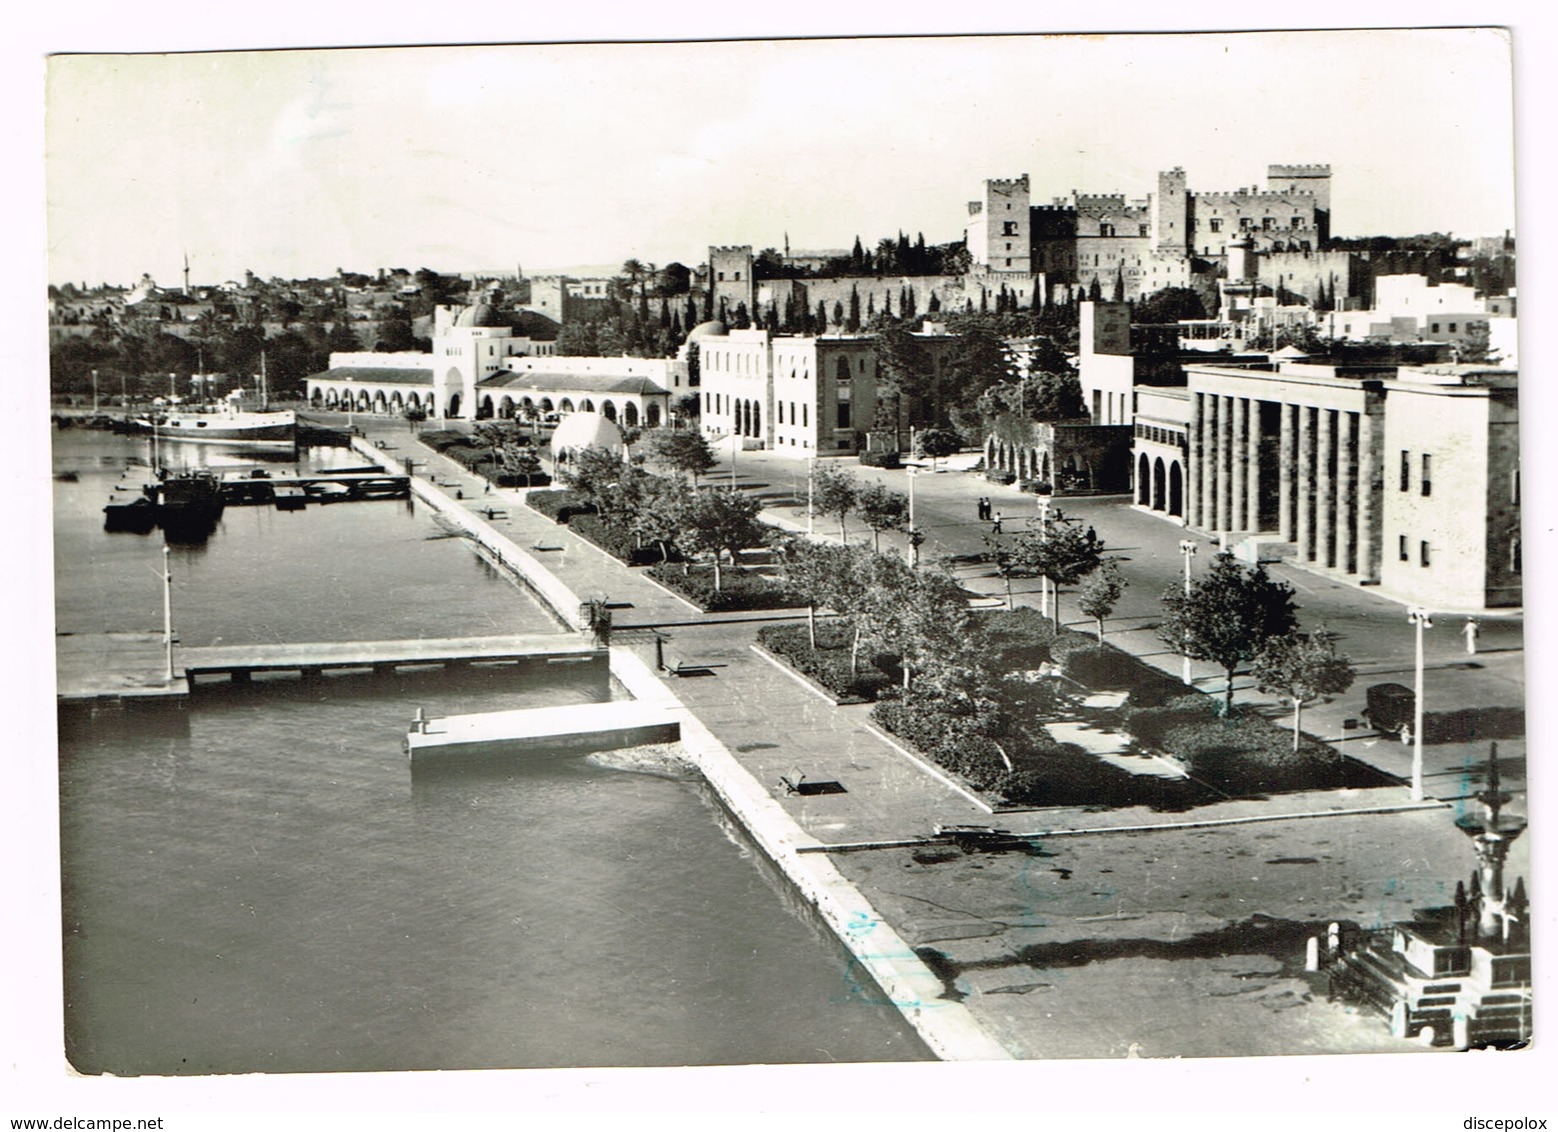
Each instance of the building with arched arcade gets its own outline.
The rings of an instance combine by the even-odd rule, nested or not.
[[[548,419],[576,411],[598,412],[627,426],[653,427],[668,419],[671,397],[688,383],[686,363],[671,359],[567,357],[553,356],[550,343],[538,343],[517,335],[485,301],[462,309],[438,308],[431,352],[333,352],[328,370],[305,379],[309,404],[324,409],[394,416],[416,409],[431,419]]]

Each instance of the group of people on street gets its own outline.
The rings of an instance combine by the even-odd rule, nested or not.
[[[980,497],[977,502],[977,516],[980,520],[992,522],[992,534],[1002,534],[1002,512],[993,510],[991,500],[987,497]]]

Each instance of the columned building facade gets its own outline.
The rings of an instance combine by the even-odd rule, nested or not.
[[[1251,560],[1291,559],[1295,564],[1356,584],[1379,585],[1389,596],[1446,610],[1512,606],[1521,603],[1519,509],[1518,416],[1514,373],[1486,367],[1347,367],[1290,362],[1274,366],[1188,365],[1186,526],[1219,536],[1231,550]],[[1401,481],[1387,491],[1387,476]]]
[[[1234,540],[1264,534],[1289,547],[1298,563],[1369,583],[1379,581],[1381,483],[1379,454],[1384,410],[1383,371],[1351,371],[1339,376],[1337,367],[1286,363],[1277,370],[1193,365],[1186,368],[1189,397],[1187,525]]]

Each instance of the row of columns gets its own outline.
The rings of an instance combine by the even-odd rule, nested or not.
[[[1277,480],[1277,534],[1281,540],[1295,544],[1299,561],[1344,573],[1371,576],[1376,572],[1377,515],[1371,476],[1376,458],[1375,420],[1366,412],[1280,402]],[[1273,473],[1259,461],[1263,434],[1260,399],[1202,392],[1193,396],[1187,525],[1219,533],[1258,533],[1262,528],[1260,506],[1263,478]]]
[[[1260,529],[1259,505],[1263,473],[1260,463],[1262,428],[1258,399],[1197,392],[1194,396],[1193,413],[1189,437],[1191,470],[1187,522],[1194,527],[1221,532],[1254,532]]]

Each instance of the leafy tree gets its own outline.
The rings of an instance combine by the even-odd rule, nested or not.
[[[1499,358],[1490,348],[1490,324],[1483,319],[1467,323],[1467,337],[1465,343],[1456,350],[1457,361],[1468,364],[1496,364]]]
[[[645,475],[642,479],[634,501],[634,507],[626,516],[627,525],[634,535],[638,547],[649,541],[659,546],[663,562],[670,559],[670,545],[680,533],[683,517],[690,500],[689,489],[682,481],[659,476]]]
[[[908,513],[908,498],[906,494],[894,491],[880,484],[872,483],[862,488],[857,495],[856,512],[873,533],[873,550],[880,552],[880,534],[886,530],[901,530],[907,525]]]
[[[1095,619],[1099,644],[1103,643],[1104,621],[1113,611],[1122,595],[1126,584],[1116,559],[1108,558],[1103,561],[1098,568],[1087,575],[1083,582],[1079,595],[1079,606],[1085,614]]]
[[[1281,695],[1293,705],[1293,750],[1298,751],[1301,735],[1301,712],[1304,705],[1325,696],[1344,693],[1353,683],[1356,674],[1349,660],[1336,652],[1333,636],[1322,629],[1307,635],[1291,632],[1265,639],[1254,656],[1251,671],[1261,691]]]
[[[660,429],[650,433],[649,454],[656,463],[688,475],[695,486],[700,475],[713,469],[718,462],[707,440],[697,428],[683,429]]]
[[[930,458],[933,462],[955,454],[962,448],[962,437],[955,430],[940,428],[926,428],[918,432],[915,437],[915,445],[916,455]]]
[[[1245,568],[1227,552],[1215,556],[1208,572],[1192,583],[1188,595],[1178,586],[1164,594],[1165,616],[1158,630],[1160,638],[1174,650],[1219,665],[1226,673],[1225,714],[1232,712],[1234,676],[1238,666],[1254,657],[1266,640],[1289,633],[1297,624],[1293,590],[1287,583],[1272,581],[1263,566]]]
[[[399,352],[415,350],[417,344],[410,310],[402,304],[397,303],[389,307],[379,321],[377,328],[377,339],[374,346],[374,352]]]
[[[764,526],[756,519],[761,507],[760,499],[726,486],[688,493],[678,513],[678,538],[690,551],[711,555],[715,575],[715,591],[721,590],[720,551],[728,553],[732,567],[739,565],[740,550],[763,542],[765,535]]]
[[[1025,531],[1019,536],[1017,552],[1019,562],[1046,581],[1052,588],[1054,600],[1052,614],[1055,630],[1059,630],[1059,599],[1062,586],[1074,585],[1101,565],[1105,546],[1092,527],[1085,528],[1065,522],[1058,509],[1047,524]]]
[[[575,320],[567,322],[560,328],[556,341],[556,351],[559,356],[602,356],[600,352],[596,323]]]
[[[846,519],[856,506],[860,489],[855,475],[847,469],[833,465],[825,464],[815,468],[812,479],[812,505],[815,511],[838,517],[841,543],[847,543]]]
[[[922,346],[907,329],[900,325],[889,325],[875,334],[877,418],[877,425],[890,424],[894,435],[894,448],[899,447],[899,434],[904,415],[903,404],[907,399],[910,425],[930,422],[921,420],[925,407],[935,401],[934,373],[927,354]],[[890,397],[892,406],[890,414],[886,411],[886,403]]]
[[[625,466],[620,456],[603,447],[591,446],[573,452],[569,461],[560,468],[559,475],[566,485],[576,491],[596,507],[604,518],[609,520],[614,510],[615,489],[624,475]]]
[[[849,570],[846,562],[852,550],[836,544],[817,542],[794,536],[779,546],[779,556],[785,579],[789,587],[807,602],[809,645],[816,649],[816,612],[819,607],[842,608],[837,590],[838,580]]]

